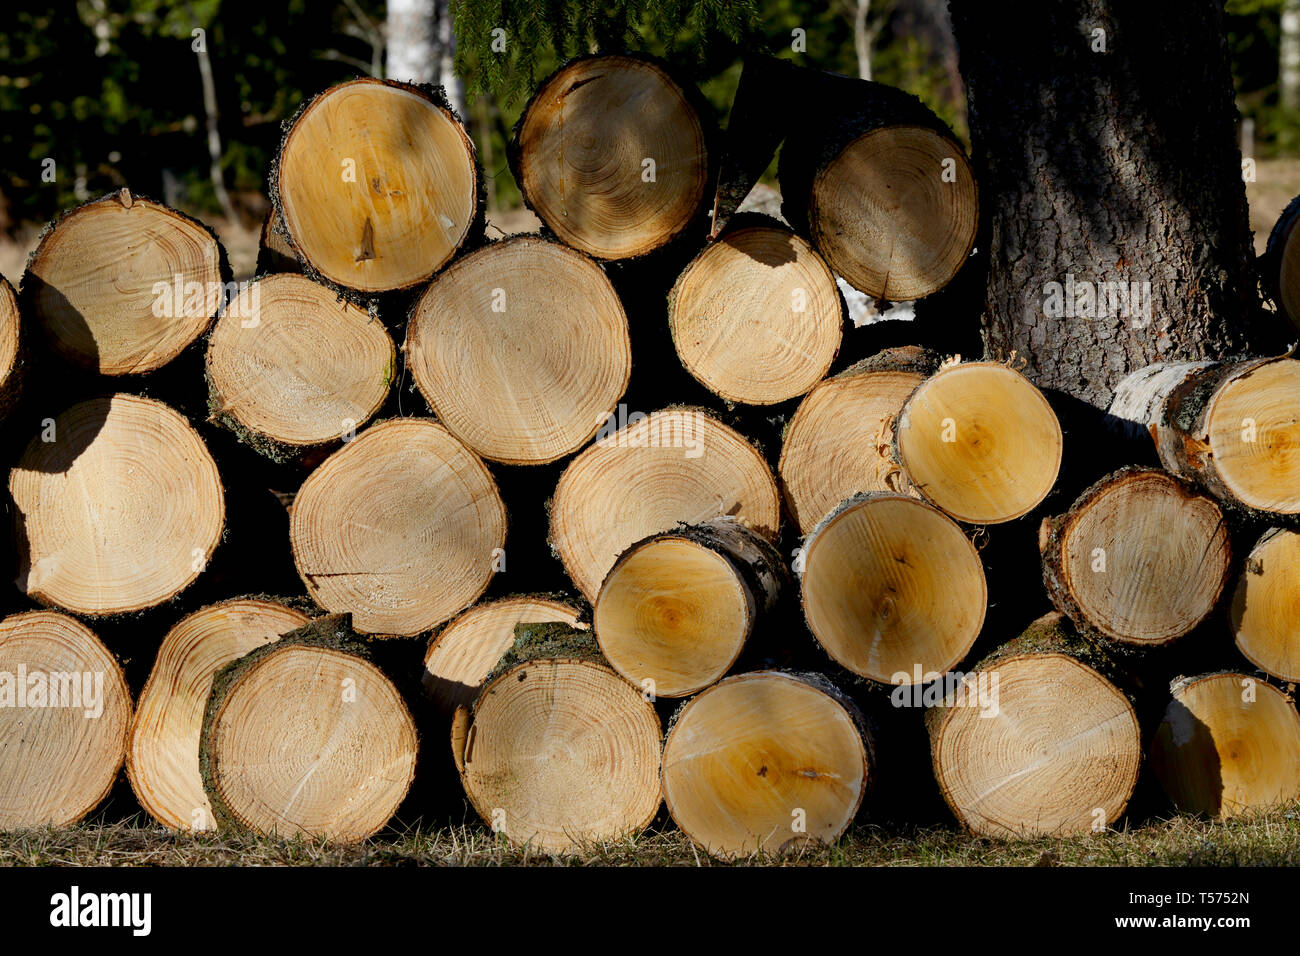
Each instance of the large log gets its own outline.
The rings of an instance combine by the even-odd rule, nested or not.
[[[482,182],[472,141],[440,90],[403,83],[364,78],[334,86],[307,102],[288,126],[271,179],[271,199],[306,273],[367,295],[415,287],[430,278],[465,243],[480,222]]]
[[[127,777],[142,808],[162,825],[175,830],[206,830],[216,826],[211,806],[204,791],[198,756],[203,719],[215,674],[226,665],[308,622],[308,615],[280,601],[257,598],[227,600],[201,609],[180,620],[164,637],[148,679],[140,695],[132,725],[126,760]]]
[[[452,728],[453,755],[471,805],[492,829],[512,842],[550,853],[577,853],[596,843],[632,836],[648,826],[660,806],[661,725],[649,699],[604,664],[590,632],[554,624],[519,624],[516,640],[470,708],[460,708]]]
[[[808,534],[837,504],[859,492],[896,491],[916,494],[892,455],[896,419],[908,397],[939,366],[936,354],[907,346],[882,351],[817,384],[801,403],[785,429],[778,468],[785,502],[801,533]]]
[[[367,659],[365,646],[355,639],[346,615],[318,619],[255,649],[217,671],[205,709],[198,754],[204,788],[219,827],[251,830],[267,835],[320,837],[345,844],[372,836],[390,820],[412,783],[417,755],[417,731],[403,698],[382,671]]]
[[[55,417],[33,437],[9,475],[14,537],[19,561],[19,589],[36,601],[86,615],[109,615],[141,610],[175,597],[202,573],[220,541],[225,521],[224,491],[217,467],[201,438],[178,412],[155,400],[121,393],[78,403]]]
[[[833,844],[854,819],[872,784],[876,761],[872,736],[860,712],[850,700],[821,675],[766,670],[729,677],[685,703],[675,717],[664,745],[662,790],[672,819],[699,847],[722,859],[796,850],[806,843]]]
[[[13,615],[0,622],[0,830],[51,825],[60,826],[78,822],[107,796],[124,758],[131,715],[131,698],[121,667],[96,636],[78,621],[56,612],[38,611]]]
[[[925,381],[907,400],[898,418],[895,434],[896,458],[910,482],[923,497],[958,520],[974,524],[993,524],[1020,518],[1042,502],[1055,485],[1062,459],[1063,439],[1060,423],[1043,394],[1014,369],[998,362],[973,362],[948,365]]]
[[[628,386],[632,361],[627,319],[621,301],[600,266],[581,253],[535,236],[517,236],[485,246],[457,260],[433,281],[412,310],[405,347],[413,379],[441,423],[482,457],[509,464],[542,464],[562,458],[584,445],[603,424]]]
[[[1113,681],[1119,675],[1112,657],[1099,647],[1074,635],[1058,613],[1037,620],[1022,636],[1008,642],[951,685],[936,685],[940,701],[926,712],[935,775],[952,812],[966,828],[983,836],[1006,839],[1075,835],[1106,828],[1121,816],[1135,788],[1142,754],[1140,726],[1131,702]]]
[[[696,93],[673,79],[659,61],[624,55],[599,55],[576,59],[561,67],[540,85],[520,117],[510,149],[511,165],[526,203],[559,240],[598,259],[626,259],[649,254],[682,234],[700,218],[710,178],[709,130]]]
[[[1275,528],[1264,533],[1252,548],[1239,575],[1230,606],[1230,625],[1238,648],[1249,660],[1268,674],[1290,683],[1300,683],[1300,534],[1292,530]]]
[[[594,607],[593,628],[601,649],[614,670],[654,697],[685,697],[717,681],[733,666],[759,621],[774,608],[786,575],[780,554],[768,540],[731,518],[718,518],[696,525],[685,525],[636,543],[625,552],[606,576]]]
[[[829,514],[809,536],[803,547],[802,606],[810,630],[827,653],[842,666],[859,675],[884,684],[913,684],[954,668],[970,650],[983,625],[987,602],[987,587],[980,558],[960,527],[937,509],[910,496],[875,491],[850,498]]]
[[[1157,776],[1177,809],[1222,818],[1241,816],[1300,798],[1300,718],[1290,697],[1274,686],[1241,673],[1219,673],[1181,679],[1171,686],[1172,698],[1152,742],[1151,758]]]
[[[1137,370],[1119,384],[1109,414],[1118,421],[1150,430],[1164,468],[1198,484],[1229,507],[1287,514],[1300,513],[1300,417],[1294,412],[1294,398],[1300,388],[1300,361],[1283,357],[1232,362],[1159,365]]]
[[[442,426],[429,419],[399,418],[373,425],[328,458],[303,483],[291,508],[290,539],[295,564],[312,598],[329,612],[353,614],[353,625],[360,633],[412,636],[436,627],[479,598],[503,560],[507,515],[494,480],[483,463]]]
[[[20,285],[24,306],[57,355],[82,369],[113,376],[154,371],[174,359],[209,327],[224,300],[227,269],[224,252],[214,234],[200,223],[155,201],[134,196],[126,188],[70,211],[48,227],[31,259]]]
[[[939,290],[955,276],[973,249],[978,221],[978,192],[967,156],[946,125],[914,96],[885,85],[825,73],[801,77],[800,116],[782,148],[778,170],[785,219],[811,240],[837,274],[869,297],[891,301],[918,299]]]
[[[376,414],[388,396],[396,371],[396,349],[384,326],[325,286],[296,274],[269,275],[244,286],[219,317],[210,336],[206,359],[209,417],[230,430],[246,444],[275,461],[300,459],[306,452],[350,438]]]
[[[550,509],[550,539],[568,574],[588,601],[594,601],[608,571],[629,546],[642,539],[684,523],[697,523],[723,515],[734,516],[769,538],[776,538],[780,515],[779,495],[773,476],[761,454],[741,435],[701,409],[676,407],[629,420],[623,427],[603,429],[596,441],[570,463],[559,480]]]
[[[1222,512],[1212,499],[1199,494],[1175,477],[1154,469],[1127,468],[1106,477],[1087,489],[1064,516],[1045,519],[1040,531],[1044,581],[1051,601],[1082,630],[1135,646],[1164,646],[1189,632],[1212,612],[1224,590],[1231,568],[1231,547]]]
[[[844,311],[833,273],[809,244],[775,220],[760,216],[736,218],[724,237],[706,247],[677,278],[668,300],[669,325],[678,356],[687,370],[706,387],[728,401],[756,405],[774,404],[803,394],[825,376],[839,351]]]

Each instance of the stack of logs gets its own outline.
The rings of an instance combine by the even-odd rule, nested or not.
[[[636,834],[666,813],[695,844],[723,859],[838,839],[862,808],[927,789],[907,767],[910,728],[927,733],[936,788],[964,827],[994,837],[1103,831],[1126,814],[1145,755],[1175,808],[1225,816],[1300,797],[1300,719],[1286,691],[1300,670],[1300,456],[1300,363],[1288,357],[1154,366],[1133,372],[1114,396],[1109,456],[1067,447],[1057,411],[1006,355],[963,361],[918,302],[912,345],[849,322],[836,276],[876,301],[923,300],[949,285],[971,254],[978,217],[976,186],[962,146],[920,101],[888,87],[844,78],[747,67],[725,137],[712,129],[698,92],[650,58],[600,54],[568,63],[539,86],[515,130],[510,166],[544,232],[489,241],[475,147],[437,89],[361,79],[323,91],[285,125],[256,280],[235,286],[217,238],[200,223],[126,189],[66,213],[42,236],[19,289],[0,284],[0,382],[17,587],[0,628],[0,827],[75,823],[106,799],[123,764],[139,806],[168,829],[231,827],[359,841],[462,792],[487,827],[516,843],[561,853]],[[762,107],[770,83],[796,83],[808,114],[781,154],[782,218],[737,209],[776,149]],[[1279,226],[1277,270],[1293,269]],[[1200,664],[1225,670],[1168,684]]]

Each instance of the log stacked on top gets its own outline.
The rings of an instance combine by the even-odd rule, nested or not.
[[[963,151],[936,117],[899,91],[769,63],[745,74],[726,140],[717,139],[692,85],[650,58],[594,55],[567,64],[541,85],[518,124],[510,163],[546,234],[484,242],[480,171],[471,141],[438,90],[369,80],[341,84],[312,99],[285,128],[255,282],[232,286],[219,242],[197,222],[125,190],[68,213],[45,235],[17,294],[0,282],[0,410],[16,439],[8,449],[17,591],[39,606],[0,621],[0,827],[75,822],[104,799],[122,763],[141,807],[172,830],[228,827],[356,841],[378,833],[444,759],[485,826],[511,842],[558,854],[637,835],[665,810],[695,845],[725,860],[838,840],[877,790],[918,794],[926,788],[888,756],[900,720],[928,733],[933,788],[964,827],[995,839],[1102,831],[1124,816],[1145,756],[1176,807],[1225,816],[1300,796],[1300,717],[1278,683],[1300,676],[1296,395],[1300,365],[1290,357],[1161,365],[1135,371],[1116,393],[1111,420],[1162,466],[1063,475],[1067,439],[1052,403],[1002,355],[969,362],[909,345],[866,355],[845,322],[836,274],[877,300],[923,297],[944,288],[968,257],[978,216],[978,191]],[[744,128],[762,94],[813,102],[779,164],[787,222],[732,213],[777,144]],[[71,707],[37,707],[15,674],[91,674],[93,722]],[[135,708],[115,654],[154,663]],[[1138,719],[1156,705],[1164,723],[1145,735]],[[1169,685],[1188,666],[1225,669]],[[875,720],[890,705],[916,712]],[[1090,485],[1073,503],[1056,492]]]

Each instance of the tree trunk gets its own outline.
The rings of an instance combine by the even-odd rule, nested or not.
[[[1260,313],[1252,267],[1253,257],[1234,121],[1236,115],[1220,4],[1214,0],[1047,0],[997,5],[977,0],[954,0],[951,8],[968,95],[975,164],[984,202],[980,247],[988,253],[984,305],[985,344],[990,358],[1016,353],[1029,361],[1026,373],[1034,382],[1104,410],[1123,375],[1157,360],[1212,358],[1249,348],[1263,348],[1275,335]]]
[[[591,633],[556,624],[520,624],[515,644],[483,687],[469,714],[463,708],[453,726],[453,751],[468,798],[486,824],[511,841],[552,853],[578,852],[593,842],[621,839],[638,833],[651,823],[660,806],[661,725],[650,699],[604,664]]]
[[[594,608],[593,625],[600,647],[613,668],[635,685],[658,697],[684,697],[715,683],[733,666],[757,625],[773,610],[786,576],[780,553],[765,538],[728,517],[694,525],[686,525],[634,544],[621,557],[605,579]]]
[[[420,84],[441,85],[450,104],[462,118],[466,117],[462,86],[454,71],[455,45],[454,26],[448,0],[389,0],[387,7],[386,35],[387,41],[385,76],[389,79]]]
[[[1279,105],[1285,110],[1293,114],[1300,109],[1300,0],[1283,0],[1280,19],[1279,60],[1278,93]]]
[[[796,851],[806,842],[832,844],[851,823],[871,786],[877,763],[871,734],[860,712],[847,697],[820,675],[768,670],[731,676],[684,704],[675,717],[664,745],[663,793],[674,822],[696,844],[719,859]]]

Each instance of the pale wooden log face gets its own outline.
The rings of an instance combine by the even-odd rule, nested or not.
[[[1297,397],[1300,393],[1300,361],[1288,360],[1267,363],[1228,380],[1216,393],[1206,413],[1208,439],[1215,469],[1224,485],[1246,506],[1260,510],[1290,514],[1300,512],[1300,416],[1297,412]]]
[[[922,675],[947,672],[966,655],[980,631],[988,602],[984,571],[974,547],[954,522],[927,504],[904,496],[884,494],[858,502],[836,515],[808,541],[802,582],[802,600],[809,627],[828,654],[848,670],[885,684],[916,683],[917,667]]]
[[[258,831],[289,836],[299,832],[343,842],[361,840],[375,833],[392,817],[413,780],[417,747],[416,728],[399,694],[379,669],[358,657],[328,648],[290,646],[273,651],[238,678],[214,718],[211,747],[212,773],[219,796],[241,823]]]
[[[1004,522],[1023,516],[1045,498],[1056,482],[1064,444],[1058,419],[1041,392],[1020,374],[998,363],[974,362],[949,367],[928,379],[907,402],[898,423],[898,451],[905,473],[924,497],[956,519],[974,524]]]
[[[173,829],[196,830],[211,829],[215,824],[200,772],[198,752],[204,714],[216,672],[225,665],[309,621],[308,615],[269,600],[232,600],[201,609],[180,621],[164,638],[150,676],[139,699],[131,733],[126,769],[133,789],[145,810],[163,825]]]
[[[1189,492],[1173,478],[1161,472],[1143,471],[1111,484],[1068,518],[1061,530],[1062,580],[1087,623],[1108,636],[1131,643],[1163,644],[1190,631],[1213,610],[1226,582],[1230,564],[1229,540],[1221,511],[1211,499]]]
[[[23,281],[25,295],[30,294],[32,317],[63,359],[110,376],[153,371],[173,359],[209,326],[223,299],[218,241],[201,226],[162,205],[135,197],[128,206],[114,196],[76,209],[47,234],[34,255]]]
[[[367,292],[408,288],[428,278],[451,257],[468,233],[477,205],[477,179],[472,146],[462,127],[447,112],[416,91],[363,78],[334,88],[314,100],[295,122],[287,137],[280,156],[279,189],[285,225],[296,246],[312,266],[334,283]]]
[[[555,243],[532,237],[518,237],[485,247],[457,261],[431,283],[413,312],[406,347],[414,380],[441,422],[475,452],[491,460],[514,464],[538,464],[554,461],[580,448],[601,426],[627,388],[631,370],[631,350],[626,316],[617,294],[601,268],[588,257]]]
[[[578,611],[566,603],[537,597],[520,596],[479,604],[450,622],[431,642],[424,660],[423,687],[441,710],[448,713],[472,703],[483,683],[514,643],[514,630],[517,624],[558,622],[581,628]]]
[[[604,578],[619,556],[638,540],[672,529],[679,523],[697,524],[722,515],[733,515],[765,536],[774,536],[780,524],[779,491],[763,457],[741,435],[699,409],[670,409],[655,412],[607,436],[603,435],[573,460],[559,480],[551,511],[551,539],[571,579],[589,601],[594,601]]]
[[[939,290],[955,276],[972,249],[978,222],[977,188],[968,161],[959,146],[934,131],[916,127],[886,127],[863,134],[847,146],[814,180],[809,210],[814,242],[835,271],[853,286],[870,296],[896,302],[915,299]],[[943,181],[944,160],[951,160],[952,182]]]
[[[150,607],[177,594],[201,573],[219,542],[224,522],[224,497],[217,467],[200,438],[181,415],[160,402],[124,393],[75,405],[54,419],[54,441],[45,442],[38,434],[9,475],[9,489],[16,506],[15,527],[20,563],[20,588],[32,598],[85,614],[121,613]]]
[[[477,704],[464,752],[464,780],[467,793],[480,815],[511,841],[551,852],[573,852],[594,841],[617,839],[642,830],[651,822],[660,804],[660,725],[652,705],[629,683],[604,666],[583,661],[538,659],[509,669],[486,687]]]
[[[1231,625],[1239,649],[1252,662],[1268,673],[1288,682],[1300,682],[1300,534],[1286,530],[1280,530],[1261,541],[1252,552],[1238,581],[1231,607]]]
[[[891,452],[894,423],[906,400],[925,378],[917,372],[881,371],[839,376],[818,384],[800,405],[790,423],[781,451],[779,468],[786,504],[803,534],[807,534],[842,501],[859,492],[900,491],[915,494],[902,472],[893,462]]]
[[[756,611],[753,600],[731,563],[719,553],[686,539],[664,538],[643,545],[623,557],[606,578],[596,603],[593,625],[602,650],[614,669],[638,687],[650,688],[659,697],[682,697],[697,691],[719,679],[737,659],[749,634]]]
[[[805,840],[832,842],[847,828],[863,799],[868,773],[868,756],[859,730],[843,707],[829,695],[778,672],[768,671],[728,678],[690,701],[676,721],[664,746],[663,793],[673,819],[692,840],[717,857],[728,858],[761,852],[774,853]]]
[[[704,198],[708,171],[707,148],[701,119],[679,86],[654,64],[616,54],[578,61],[562,69],[534,96],[519,132],[520,186],[529,204],[547,226],[565,243],[600,259],[621,259],[650,252],[678,234],[692,221]]]
[[[40,611],[15,615],[0,621],[0,829],[69,824],[81,819],[105,798],[123,761],[133,704],[119,665],[91,631],[75,620],[58,613]],[[17,683],[21,675],[26,685],[20,707]],[[38,702],[34,684],[43,683],[46,689]]]
[[[393,419],[371,427],[334,454],[304,481],[291,510],[290,537],[297,568],[314,600],[332,613],[352,613],[354,626],[360,633],[414,635],[440,624],[477,599],[487,587],[501,556],[506,530],[505,506],[485,465],[440,425],[429,419]]]
[[[218,411],[228,414],[249,430],[286,445],[307,446],[338,440],[368,422],[385,400],[394,376],[397,349],[381,322],[371,321],[367,312],[340,298],[330,289],[297,275],[270,275],[243,289],[214,325],[207,356],[207,370],[217,395]]]
[[[1300,794],[1300,719],[1292,702],[1278,689],[1242,674],[1217,674],[1194,680],[1178,689],[1152,742],[1151,760],[1164,787],[1177,809],[1225,818],[1242,815],[1296,799]]]
[[[751,404],[773,404],[805,393],[826,375],[838,351],[842,336],[840,298],[832,273],[812,247],[787,229],[762,227],[734,230],[712,245],[686,268],[675,284],[670,304],[670,325],[677,352],[687,370],[704,385],[726,400]]]
[[[976,833],[1000,839],[1085,833],[1115,821],[1122,813],[1135,786],[1141,759],[1141,736],[1136,716],[1126,697],[1094,670],[1062,654],[1035,654],[1002,659],[983,674],[987,680],[996,675],[997,685],[986,685],[997,707],[952,706],[945,715],[934,756],[936,775],[943,791],[964,824]]]
[[[6,384],[14,369],[14,365],[18,355],[20,332],[20,316],[16,294],[8,282],[0,276],[0,389]]]

